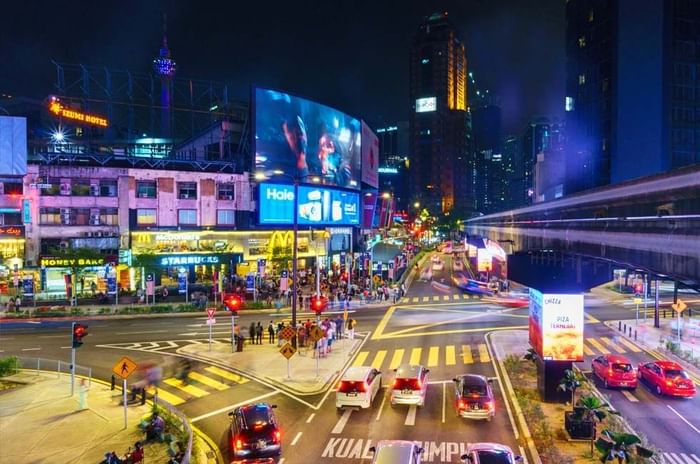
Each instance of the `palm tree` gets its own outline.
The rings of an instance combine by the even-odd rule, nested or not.
[[[533,362],[531,363],[535,363],[538,357],[538,355],[534,348],[528,348],[527,352],[526,353],[523,357],[524,360],[527,360]]]
[[[571,402],[572,408],[575,403],[575,393],[578,388],[586,381],[586,377],[578,371],[567,369],[565,371],[565,375],[560,381],[558,386],[558,390],[571,392]]]
[[[622,464],[623,460],[629,462],[630,458],[631,448],[634,445],[640,446],[641,440],[637,435],[626,433],[616,433],[606,429],[601,433],[602,437],[595,442],[596,447],[601,453],[601,462],[605,462],[613,459],[608,459],[609,457],[618,459],[618,464]],[[654,452],[644,449],[646,452],[642,455],[647,458],[652,456]]]
[[[590,421],[593,429],[591,434],[590,445],[591,454],[593,453],[595,437],[595,431],[597,427],[597,424],[606,418],[608,414],[620,414],[615,411],[606,403],[602,401],[599,397],[591,395],[587,395],[580,398],[576,404],[581,412],[581,419],[585,421]]]

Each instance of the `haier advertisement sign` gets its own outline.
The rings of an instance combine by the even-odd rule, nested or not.
[[[359,193],[321,187],[303,185],[298,187],[299,198],[297,207],[298,217],[298,224],[303,226],[316,225],[322,226],[331,225],[360,225],[360,206]],[[259,222],[263,225],[293,225],[294,203],[294,189],[293,185],[262,183],[259,190]]]

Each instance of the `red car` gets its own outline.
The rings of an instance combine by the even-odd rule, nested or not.
[[[696,392],[695,385],[688,375],[678,363],[664,360],[651,362],[639,365],[638,370],[638,379],[645,382],[659,395],[664,395],[687,397],[693,397]]]
[[[612,354],[608,354],[594,358],[591,364],[593,374],[600,378],[606,388],[617,387],[629,388],[635,390],[638,384],[637,377],[631,363],[626,357]]]

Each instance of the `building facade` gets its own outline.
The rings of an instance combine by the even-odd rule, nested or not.
[[[492,104],[486,104],[471,108],[472,134],[474,145],[474,169],[476,173],[474,180],[474,187],[477,211],[485,214],[497,211],[501,208],[504,200],[503,184],[504,180],[504,169],[502,156],[501,113],[500,107]]]
[[[410,165],[409,152],[409,125],[407,121],[401,121],[392,125],[386,125],[376,130],[376,134],[379,140],[379,148],[380,152],[378,172],[379,182],[379,192],[388,192],[393,197],[397,211],[404,211],[408,210],[409,194],[409,188],[408,170]]]

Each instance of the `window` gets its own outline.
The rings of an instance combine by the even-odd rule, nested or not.
[[[99,210],[99,215],[101,225],[118,225],[118,208],[104,208]]]
[[[178,183],[178,199],[197,199],[197,184],[193,182],[184,182],[182,183]]]
[[[578,42],[579,48],[584,48],[586,45],[586,40],[585,36],[581,36],[580,38],[579,36]]]
[[[193,209],[179,209],[178,212],[178,224],[183,225],[197,225],[197,210]]]
[[[60,209],[58,208],[40,208],[40,224],[45,225],[57,225],[61,224]]]
[[[2,213],[0,216],[0,225],[22,225],[22,218],[20,213]]]
[[[592,10],[590,10],[588,16],[588,22],[593,22],[594,20],[594,11]]]
[[[89,180],[85,179],[75,179],[71,182],[70,189],[70,194],[74,196],[86,196],[90,195],[90,184]]]
[[[117,180],[101,180],[99,184],[99,192],[100,196],[112,197],[116,197],[118,193],[117,188]]]
[[[234,210],[217,210],[217,225],[231,225],[235,224],[235,219]]]
[[[223,183],[218,185],[218,200],[234,200],[234,184],[230,183]]]
[[[578,77],[578,81],[579,85],[581,85],[585,84],[586,80],[585,74],[580,74]]]
[[[21,182],[2,182],[0,185],[0,194],[9,195],[23,195],[23,186]]]
[[[137,209],[137,225],[157,225],[157,209]]]
[[[156,181],[137,181],[136,194],[137,198],[157,198],[157,185]]]
[[[90,215],[90,209],[86,208],[76,208],[71,210],[71,224],[80,225],[89,225]]]

